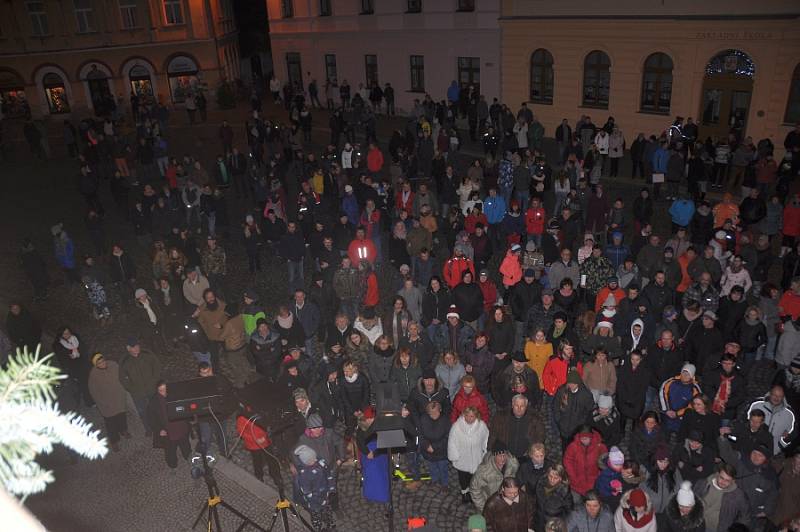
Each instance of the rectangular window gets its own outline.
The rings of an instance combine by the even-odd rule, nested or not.
[[[422,10],[422,0],[407,0],[407,13],[420,13]]]
[[[325,67],[326,79],[330,81],[336,81],[338,76],[337,75],[337,69],[336,58],[335,54],[326,54],[324,60],[325,58]]]
[[[458,57],[458,78],[459,84],[462,90],[466,90],[469,86],[473,86],[476,94],[480,94],[480,58],[474,57]]]
[[[361,0],[361,14],[374,14],[374,1],[372,0]]]
[[[379,81],[378,74],[378,65],[377,56],[372,54],[367,54],[365,57],[365,76],[366,84],[367,88],[372,88],[378,85]]]
[[[122,26],[125,29],[132,29],[138,27],[137,14],[137,0],[120,0],[119,4]]]
[[[410,90],[413,92],[424,92],[425,89],[424,84],[424,56],[418,55],[412,55],[410,58],[410,68],[411,86]]]
[[[164,0],[164,4],[165,20],[167,25],[178,25],[184,23],[184,18],[182,6],[182,0]]]
[[[320,0],[320,13],[319,11],[320,16],[332,16],[332,9],[331,0]]]
[[[28,2],[26,5],[31,22],[32,32],[34,36],[42,36],[49,35],[49,27],[47,14],[44,2],[37,1],[35,2]]]
[[[458,11],[471,12],[475,10],[475,4],[474,0],[458,0]]]
[[[294,14],[293,9],[293,0],[281,0],[281,12],[282,18],[292,18]]]
[[[93,11],[91,0],[74,0],[75,14],[78,33],[89,33],[95,31]]]

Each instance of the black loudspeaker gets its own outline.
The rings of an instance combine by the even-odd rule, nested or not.
[[[402,402],[400,398],[399,387],[397,383],[384,383],[382,384],[377,384],[375,392],[376,396],[376,414],[379,416],[384,413],[400,413],[402,406]]]
[[[211,376],[171,383],[167,385],[168,394],[166,400],[167,416],[169,420],[176,420],[188,418],[197,415],[210,415],[211,409],[218,418],[225,413],[225,398],[218,385],[216,377]]]
[[[376,385],[376,418],[374,424],[374,428],[377,435],[377,449],[393,449],[404,448],[407,444],[403,428],[404,420],[401,415],[402,403],[399,393],[398,383],[386,383]]]

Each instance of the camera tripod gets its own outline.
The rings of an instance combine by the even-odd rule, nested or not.
[[[275,457],[268,453],[265,453],[269,461],[267,467],[270,476],[278,489],[279,497],[275,504],[275,509],[267,532],[272,532],[276,525],[280,516],[283,532],[290,532],[288,514],[289,511],[309,532],[314,532],[313,528],[302,515],[299,514],[295,505],[286,497],[282,478],[280,472],[280,463]]]
[[[218,506],[224,508],[242,520],[241,525],[235,531],[240,532],[249,526],[260,532],[267,532],[267,531],[231,505],[221,499],[219,488],[209,465],[205,453],[203,453],[202,460],[204,473],[203,477],[206,483],[208,490],[208,497],[193,524],[192,529],[194,530],[205,514],[207,525],[206,532],[222,532],[222,528],[220,522]]]

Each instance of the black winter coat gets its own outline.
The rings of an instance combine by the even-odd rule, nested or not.
[[[700,415],[694,410],[688,409],[683,417],[680,429],[678,433],[678,441],[680,445],[689,435],[694,430],[700,431],[703,436],[704,447],[716,452],[717,446],[717,440],[719,436],[719,429],[721,425],[721,419],[719,415],[709,411],[704,415]],[[703,476],[707,476],[708,472]]]
[[[659,521],[659,530],[663,532],[705,532],[706,528],[703,503],[701,499],[695,497],[695,505],[687,516],[682,516],[675,496],[669,503],[663,515],[663,519]]]
[[[437,319],[443,324],[446,320],[446,315],[452,300],[450,292],[446,288],[442,287],[439,291],[435,293],[429,290],[425,294],[423,298],[422,309],[423,318],[421,323],[426,326],[430,325],[433,319]]]
[[[629,444],[629,454],[631,459],[643,466],[649,466],[653,461],[653,455],[657,447],[662,444],[666,444],[667,440],[662,429],[658,427],[651,433],[647,433],[643,426],[637,423],[636,428],[631,433]]]
[[[363,411],[370,403],[370,385],[369,381],[363,373],[359,373],[355,381],[351,383],[344,379],[341,382],[341,400],[345,416],[351,416],[354,412],[359,410]]]
[[[435,461],[447,460],[447,456],[448,438],[451,425],[449,419],[442,414],[434,421],[427,413],[420,418],[418,427],[419,435],[419,451],[426,460]],[[428,446],[432,447],[433,452],[428,451]]]
[[[121,257],[112,255],[110,258],[110,271],[111,279],[116,283],[134,280],[136,277],[136,268],[132,259],[128,253],[122,253]]]
[[[510,302],[512,313],[516,321],[525,321],[527,317],[528,311],[533,305],[541,300],[542,285],[535,281],[529,284],[524,279],[515,285],[512,291]]]
[[[458,309],[461,319],[466,322],[476,321],[483,312],[484,301],[483,294],[479,286],[475,283],[466,284],[462,282],[453,288],[452,293],[452,302]]]
[[[722,419],[731,420],[737,418],[737,410],[744,402],[747,397],[747,383],[745,377],[738,370],[734,369],[730,393],[724,409],[721,415]],[[702,386],[703,393],[713,402],[720,388],[723,373],[721,367],[708,375],[704,375]]]
[[[644,410],[647,387],[651,381],[652,375],[652,370],[644,364],[643,360],[639,365],[635,371],[628,360],[624,364],[617,369],[617,397],[616,404],[622,416],[638,420]]]

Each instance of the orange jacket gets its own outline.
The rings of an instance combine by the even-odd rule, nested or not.
[[[676,292],[684,293],[693,282],[692,278],[688,271],[689,261],[688,257],[685,253],[678,258],[678,264],[679,264],[682,276],[681,281],[676,288]]]
[[[504,258],[499,269],[500,272],[503,276],[502,283],[507,288],[516,284],[522,279],[523,273],[519,258],[509,249]]]
[[[735,223],[739,213],[739,209],[738,205],[732,202],[732,197],[730,193],[726,193],[724,199],[730,201],[727,203],[724,201],[716,205],[713,209],[714,221],[715,227],[721,227],[726,219],[731,219]]]

